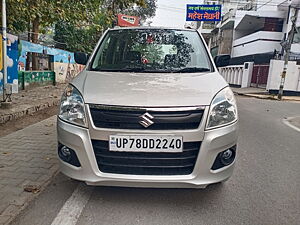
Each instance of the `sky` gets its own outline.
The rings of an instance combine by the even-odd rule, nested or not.
[[[152,26],[157,26],[170,27],[183,28],[185,23],[186,13],[186,5],[189,4],[200,4],[204,1],[202,0],[158,0],[157,5],[156,14],[157,15],[149,20],[152,21],[151,27]]]

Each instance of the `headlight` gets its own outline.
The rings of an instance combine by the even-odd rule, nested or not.
[[[227,125],[236,121],[238,117],[237,112],[237,108],[235,98],[233,93],[229,87],[226,87],[217,94],[214,98],[210,107],[209,115],[207,124],[206,128],[209,129],[215,128]]]
[[[62,96],[60,106],[59,118],[63,120],[71,123],[77,125],[87,127],[86,122],[86,116],[83,98],[80,93],[76,88],[71,85],[69,85],[66,89]]]

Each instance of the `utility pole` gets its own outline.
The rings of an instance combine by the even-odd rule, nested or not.
[[[6,23],[6,4],[5,0],[2,0],[2,41],[3,63],[3,101],[6,101],[6,93],[7,75],[7,40]]]
[[[285,51],[284,60],[284,66],[283,70],[281,74],[281,80],[278,95],[278,99],[282,101],[284,82],[285,84],[286,73],[287,73],[289,57],[292,43],[293,41],[296,27],[296,23],[299,9],[297,8],[295,8],[295,12],[293,17],[291,17],[292,26],[290,31],[288,35],[288,38],[284,47]]]

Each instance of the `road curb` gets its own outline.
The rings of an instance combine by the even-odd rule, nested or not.
[[[251,97],[259,99],[273,100],[277,100],[275,101],[279,100],[271,96],[265,96],[263,97],[259,95],[255,94],[240,94],[238,95],[248,96],[246,97]]]
[[[4,124],[9,121],[15,120],[23,117],[27,115],[30,115],[34,113],[50,107],[59,105],[60,100],[59,99],[55,99],[55,100],[44,103],[37,105],[29,107],[21,111],[15,112],[13,113],[0,115],[0,125],[3,124]]]
[[[252,93],[251,94],[249,93],[245,94],[247,93],[241,93],[234,91],[233,91],[235,95],[237,95],[249,97],[260,99],[269,100],[271,100],[280,101],[276,98],[278,97],[274,97],[270,95],[264,95]],[[299,102],[300,102],[300,99],[284,99],[282,100],[281,101],[294,101]]]

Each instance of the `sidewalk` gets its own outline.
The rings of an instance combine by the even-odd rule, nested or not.
[[[275,95],[269,94],[269,92],[262,88],[256,88],[252,87],[244,88],[237,88],[231,87],[232,90],[235,94],[240,95],[251,97],[253,97],[261,99],[278,100],[277,95]],[[300,101],[300,96],[283,96],[283,98],[282,99],[286,101]]]
[[[62,93],[66,86],[66,84],[59,84],[56,86],[50,86],[38,87],[31,89],[27,90],[23,90],[16,94],[12,94],[12,106],[8,109],[4,109],[0,107],[0,124],[3,124],[11,120],[14,120],[26,115],[29,114],[29,115],[40,110],[59,104],[60,98]]]
[[[23,129],[0,138],[0,220],[0,224],[8,224],[28,203],[32,199],[47,185],[50,180],[58,171],[58,167],[56,153],[56,115],[43,121],[27,127]]]

